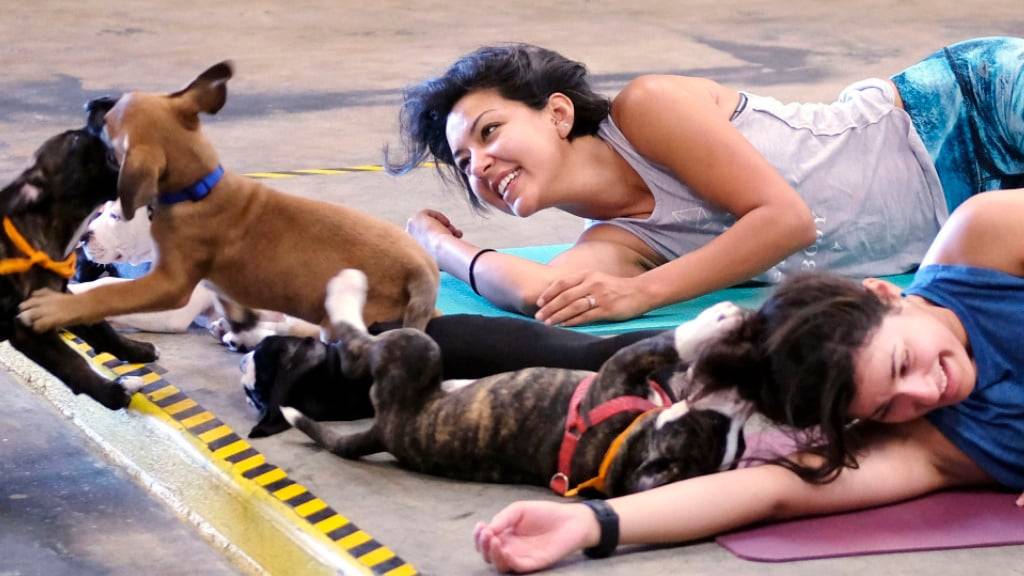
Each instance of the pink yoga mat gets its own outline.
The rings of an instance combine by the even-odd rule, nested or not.
[[[739,557],[750,560],[776,562],[858,555],[1004,545],[1024,544],[1024,511],[1015,505],[1016,494],[981,491],[955,491],[937,493],[906,502],[867,510],[768,525],[717,537],[717,542]]]
[[[774,562],[885,553],[1020,544],[1024,544],[1024,510],[1015,506],[1016,494],[987,491],[950,491],[937,493],[906,502],[866,510],[779,523],[749,529],[718,537],[717,542],[737,556],[750,560]],[[751,435],[747,454],[768,458],[793,452],[793,442],[776,430]]]

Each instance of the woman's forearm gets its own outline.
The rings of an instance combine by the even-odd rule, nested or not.
[[[441,270],[450,274],[469,284],[471,280],[469,264],[473,263],[473,279],[478,293],[499,307],[531,316],[536,311],[536,298],[551,280],[553,273],[549,266],[504,253],[488,252],[482,254],[473,262],[474,257],[483,249],[455,236],[447,236],[438,243],[435,250],[435,257]]]
[[[764,465],[699,477],[609,501],[620,517],[620,543],[625,544],[658,543],[679,543],[708,537],[759,521],[771,519],[776,516],[782,494],[787,490],[804,488],[803,483],[795,474],[778,466]]]
[[[749,280],[767,270],[793,253],[811,244],[814,238],[813,222],[809,223],[804,214],[783,210],[761,208],[748,213],[730,228],[707,244],[666,264],[645,273],[641,276],[642,288],[646,294],[652,308],[690,299]]]

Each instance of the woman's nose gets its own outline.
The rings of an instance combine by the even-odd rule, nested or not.
[[[923,374],[923,373],[907,379],[907,386],[904,392],[912,398],[915,404],[925,408],[934,406],[937,402],[941,395],[940,385],[940,381],[935,374]]]
[[[487,172],[493,163],[492,159],[488,154],[482,153],[473,153],[471,157],[470,171],[471,175],[477,178],[484,178]]]

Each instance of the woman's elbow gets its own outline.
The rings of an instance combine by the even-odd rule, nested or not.
[[[786,233],[786,238],[793,244],[793,250],[803,249],[815,243],[818,238],[818,231],[813,213],[805,203],[801,202],[795,206],[787,207],[781,220],[776,222]]]

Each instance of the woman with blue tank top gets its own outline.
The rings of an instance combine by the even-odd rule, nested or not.
[[[896,274],[915,269],[949,212],[975,192],[1024,185],[1024,39],[988,38],[953,44],[890,79],[873,79],[853,84],[832,104],[791,104],[728,88],[710,80],[675,76],[642,76],[632,81],[611,101],[591,90],[583,65],[544,48],[519,44],[484,47],[459,59],[444,74],[408,89],[400,117],[407,158],[388,164],[390,172],[402,173],[432,157],[443,174],[462,185],[474,207],[488,206],[523,217],[552,206],[589,220],[576,244],[546,265],[475,246],[445,215],[426,209],[410,218],[408,229],[442,267],[497,305],[558,325],[636,317],[651,309],[752,279],[775,283],[798,271],[825,270],[851,276]]]
[[[757,522],[834,513],[888,504],[946,488],[984,486],[1024,491],[1024,214],[1024,189],[971,196],[954,212],[927,253],[911,287],[902,292],[894,285],[871,278],[860,283],[832,274],[817,272],[787,277],[759,310],[748,313],[737,327],[706,347],[692,369],[703,394],[731,386],[766,417],[798,431],[798,452],[764,464],[722,472],[599,503],[518,502],[475,528],[475,544],[485,560],[503,571],[538,571],[581,549],[593,557],[611,554],[617,543],[671,543],[701,539]]]

